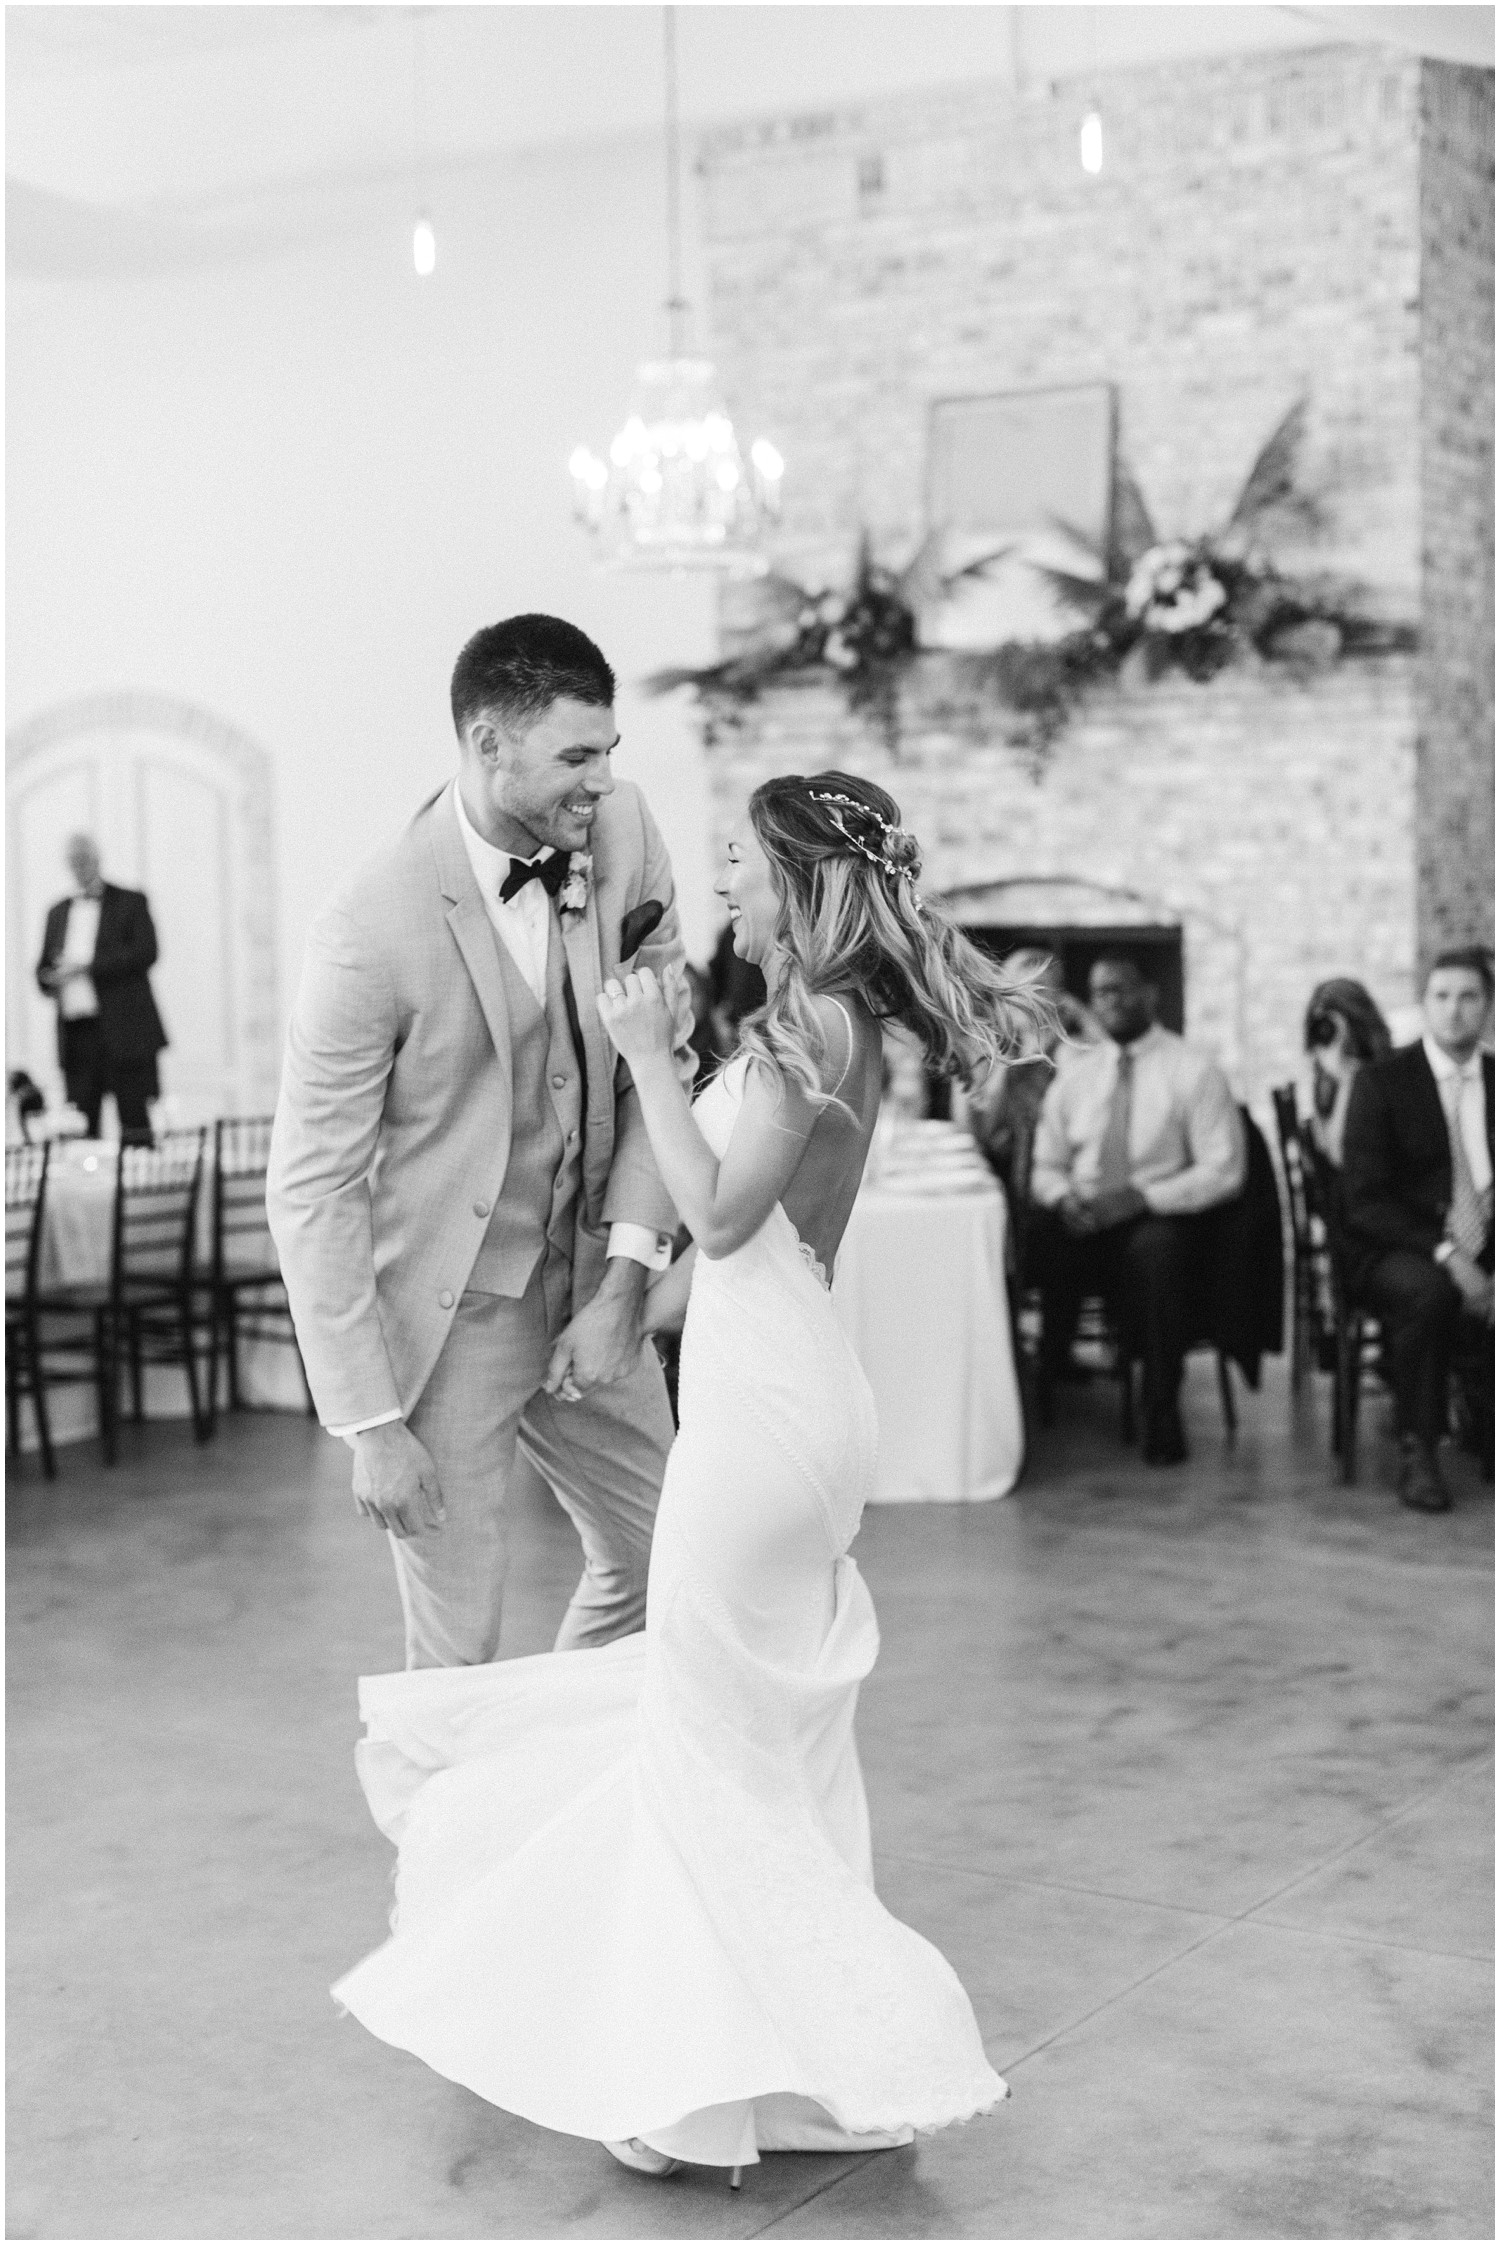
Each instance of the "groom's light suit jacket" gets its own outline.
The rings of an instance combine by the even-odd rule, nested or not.
[[[505,966],[445,786],[392,844],[363,865],[315,922],[287,1044],[268,1175],[267,1209],[313,1395],[323,1424],[336,1428],[413,1408],[430,1376],[481,1248],[488,1290],[521,1296],[539,1254],[508,1242],[504,1199],[512,1145],[546,1126],[546,1115],[517,1111]],[[669,859],[642,795],[631,783],[618,782],[597,813],[592,835],[593,877],[586,913],[567,917],[561,934],[587,1063],[582,1167],[572,1221],[573,1305],[580,1308],[599,1286],[612,1221],[673,1231],[678,1217],[652,1160],[636,1091],[599,1021],[595,1001],[604,980],[620,972],[620,924],[631,908],[655,898],[666,913],[628,964],[661,970],[683,960]],[[678,1022],[678,1065],[691,1080],[690,1016],[684,999]]]

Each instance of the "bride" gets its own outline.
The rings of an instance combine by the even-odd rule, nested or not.
[[[683,2160],[738,2171],[765,2149],[849,2150],[887,2147],[990,2109],[1008,2092],[987,2061],[968,1998],[944,1958],[875,1899],[866,1800],[853,1736],[854,1702],[879,1645],[872,1604],[849,1550],[873,1476],[877,1428],[871,1393],[827,1293],[880,1107],[883,1020],[905,1023],[936,1065],[968,1079],[1005,1053],[1046,1002],[1011,983],[916,891],[920,855],[889,794],[859,777],[833,772],[771,779],[753,796],[715,888],[728,904],[737,955],[762,967],[770,995],[732,1060],[690,1109],[672,1061],[672,997],[646,971],[606,985],[599,1012],[637,1087],[657,1164],[695,1243],[660,1285],[690,1289],[679,1372],[681,1424],[660,1495],[644,1632],[601,1648],[362,1679],[359,1772],[377,1824],[399,1845],[393,1937],[336,1985],[335,1997],[375,2033],[498,2105],[548,2127],[598,2140],[628,2167],[667,2175]]]

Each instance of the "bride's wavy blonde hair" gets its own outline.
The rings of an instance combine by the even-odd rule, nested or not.
[[[835,1098],[821,1087],[829,1052],[813,999],[820,994],[855,992],[879,1021],[900,1024],[917,1038],[930,1069],[969,1085],[997,1062],[1057,1031],[1053,999],[1041,982],[1014,977],[966,938],[948,912],[916,892],[922,855],[892,796],[874,783],[839,770],[811,776],[785,775],[766,781],[750,799],[748,818],[768,860],[781,905],[775,937],[781,955],[768,980],[768,1002],[741,1024],[741,1048],[798,1083],[818,1106]]]

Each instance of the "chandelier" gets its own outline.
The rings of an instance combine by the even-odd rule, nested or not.
[[[682,293],[675,7],[666,6],[664,16],[669,356],[639,364],[627,418],[612,441],[607,462],[581,444],[570,457],[576,517],[593,535],[597,561],[610,568],[710,572],[730,576],[757,576],[768,568],[761,541],[765,527],[778,516],[783,461],[764,437],[753,442],[746,462],[721,396],[712,362],[688,350],[688,308]]]

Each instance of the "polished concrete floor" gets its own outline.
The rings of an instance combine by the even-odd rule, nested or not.
[[[885,1648],[861,1712],[882,1895],[953,1959],[1014,2098],[996,2117],[878,2156],[766,2158],[737,2198],[705,2171],[657,2184],[622,2172],[597,2147],[513,2120],[337,2017],[327,1984],[383,1934],[390,1851],[368,1822],[352,1768],[355,1675],[399,1662],[398,1608],[384,1547],[351,1513],[345,1452],[295,1417],[240,1420],[206,1453],[165,1423],[131,1435],[113,1473],[80,1446],[48,1489],[28,1463],[11,1476],[9,1603],[9,2236],[17,2238],[1492,2237],[1492,1500],[1463,1460],[1454,1514],[1425,1520],[1396,1507],[1388,1447],[1371,1431],[1361,1489],[1332,1488],[1314,1408],[1293,1429],[1283,1387],[1249,1401],[1237,1450],[1224,1452],[1211,1382],[1194,1369],[1191,1467],[1152,1472],[1119,1448],[1109,1396],[1070,1391],[1013,1499],[986,1506],[892,1507],[870,1516],[856,1548],[881,1614]],[[545,1500],[519,1523],[505,1652],[547,1645],[577,1566],[570,1528]]]

